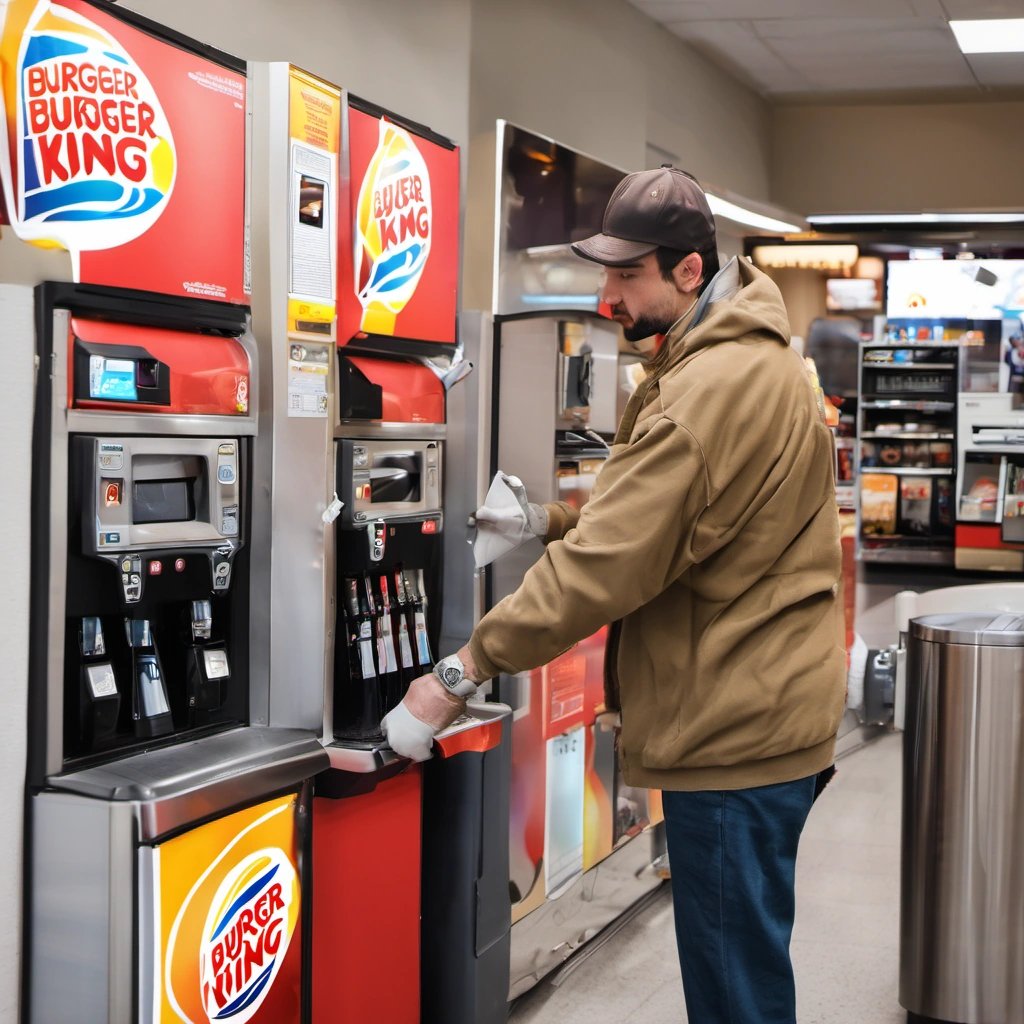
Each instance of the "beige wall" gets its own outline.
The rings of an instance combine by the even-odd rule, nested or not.
[[[908,211],[997,207],[1021,209],[1024,197],[1024,102],[990,102],[967,104],[934,104],[859,106],[789,106],[776,108],[773,117],[772,199],[798,212]]]

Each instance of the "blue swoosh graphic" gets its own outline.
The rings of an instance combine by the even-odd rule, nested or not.
[[[399,157],[391,162],[382,166],[381,171],[381,176],[398,174],[405,169],[410,166],[409,158]]]
[[[113,203],[122,199],[125,191],[124,186],[112,181],[80,181],[25,196],[26,218],[39,216],[60,207],[92,202],[102,202]]]
[[[423,248],[420,244],[414,243],[408,247],[380,262],[376,265],[367,287],[376,287],[382,289],[389,287],[384,284],[385,280],[393,274],[400,274],[406,270],[410,270],[416,265],[422,252]]]
[[[117,54],[108,51],[104,51],[103,55],[113,60],[127,65],[129,62],[123,57]]]
[[[278,871],[279,865],[275,865],[242,892],[227,910],[211,936],[211,942],[219,936],[233,916],[237,909],[250,900],[265,884],[269,882]]]
[[[118,220],[136,216],[152,208],[163,198],[164,194],[154,189],[146,189],[144,200],[128,209],[122,208],[113,211],[72,209],[53,213],[43,218],[44,222],[76,222],[98,220]]]
[[[241,1012],[257,999],[268,983],[276,958],[263,970],[263,971],[245,992],[218,1012],[213,1019],[222,1020]]]
[[[81,44],[51,36],[34,35],[27,45],[23,68],[57,57],[66,56],[87,52],[87,47]]]

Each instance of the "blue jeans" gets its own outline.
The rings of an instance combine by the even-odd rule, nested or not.
[[[792,782],[743,790],[663,793],[667,841],[671,869],[677,941],[689,1024],[795,1024],[795,989],[789,949],[795,910],[794,879],[798,840],[815,795],[815,775]]]

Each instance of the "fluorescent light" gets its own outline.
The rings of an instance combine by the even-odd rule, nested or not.
[[[763,267],[813,269],[845,269],[853,266],[860,255],[856,244],[810,244],[792,243],[790,244],[755,246],[753,250],[754,262]]]
[[[943,260],[943,250],[940,248],[910,248],[908,255],[909,259],[914,260]]]
[[[814,226],[862,224],[860,225],[885,224],[926,225],[969,223],[973,224],[982,223],[1024,223],[1024,212],[976,213],[963,212],[943,213],[852,213],[846,214],[808,215],[807,220]]]
[[[802,230],[800,226],[754,212],[717,196],[707,191],[706,195],[711,210],[714,215],[723,217],[751,227],[774,232],[794,233]]]
[[[962,52],[966,54],[1024,52],[1024,18],[1008,19],[958,20],[948,22]]]

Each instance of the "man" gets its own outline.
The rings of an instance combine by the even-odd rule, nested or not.
[[[579,513],[564,504],[528,507],[531,529],[544,532],[545,551],[518,589],[481,620],[468,645],[417,682],[385,724],[396,751],[426,757],[433,731],[448,725],[478,681],[545,663],[602,625],[617,620],[607,703],[621,709],[620,758],[628,784],[663,789],[680,962],[691,1024],[792,1024],[796,1015],[789,947],[794,911],[794,871],[798,839],[815,793],[817,775],[831,766],[845,688],[838,521],[834,495],[832,442],[801,359],[789,346],[788,320],[776,285],[746,261],[733,260],[718,273],[714,222],[699,183],[678,168],[628,174],[609,200],[601,233],[573,246],[577,254],[607,267],[602,296],[629,340],[666,335],[627,408],[590,500]]]

